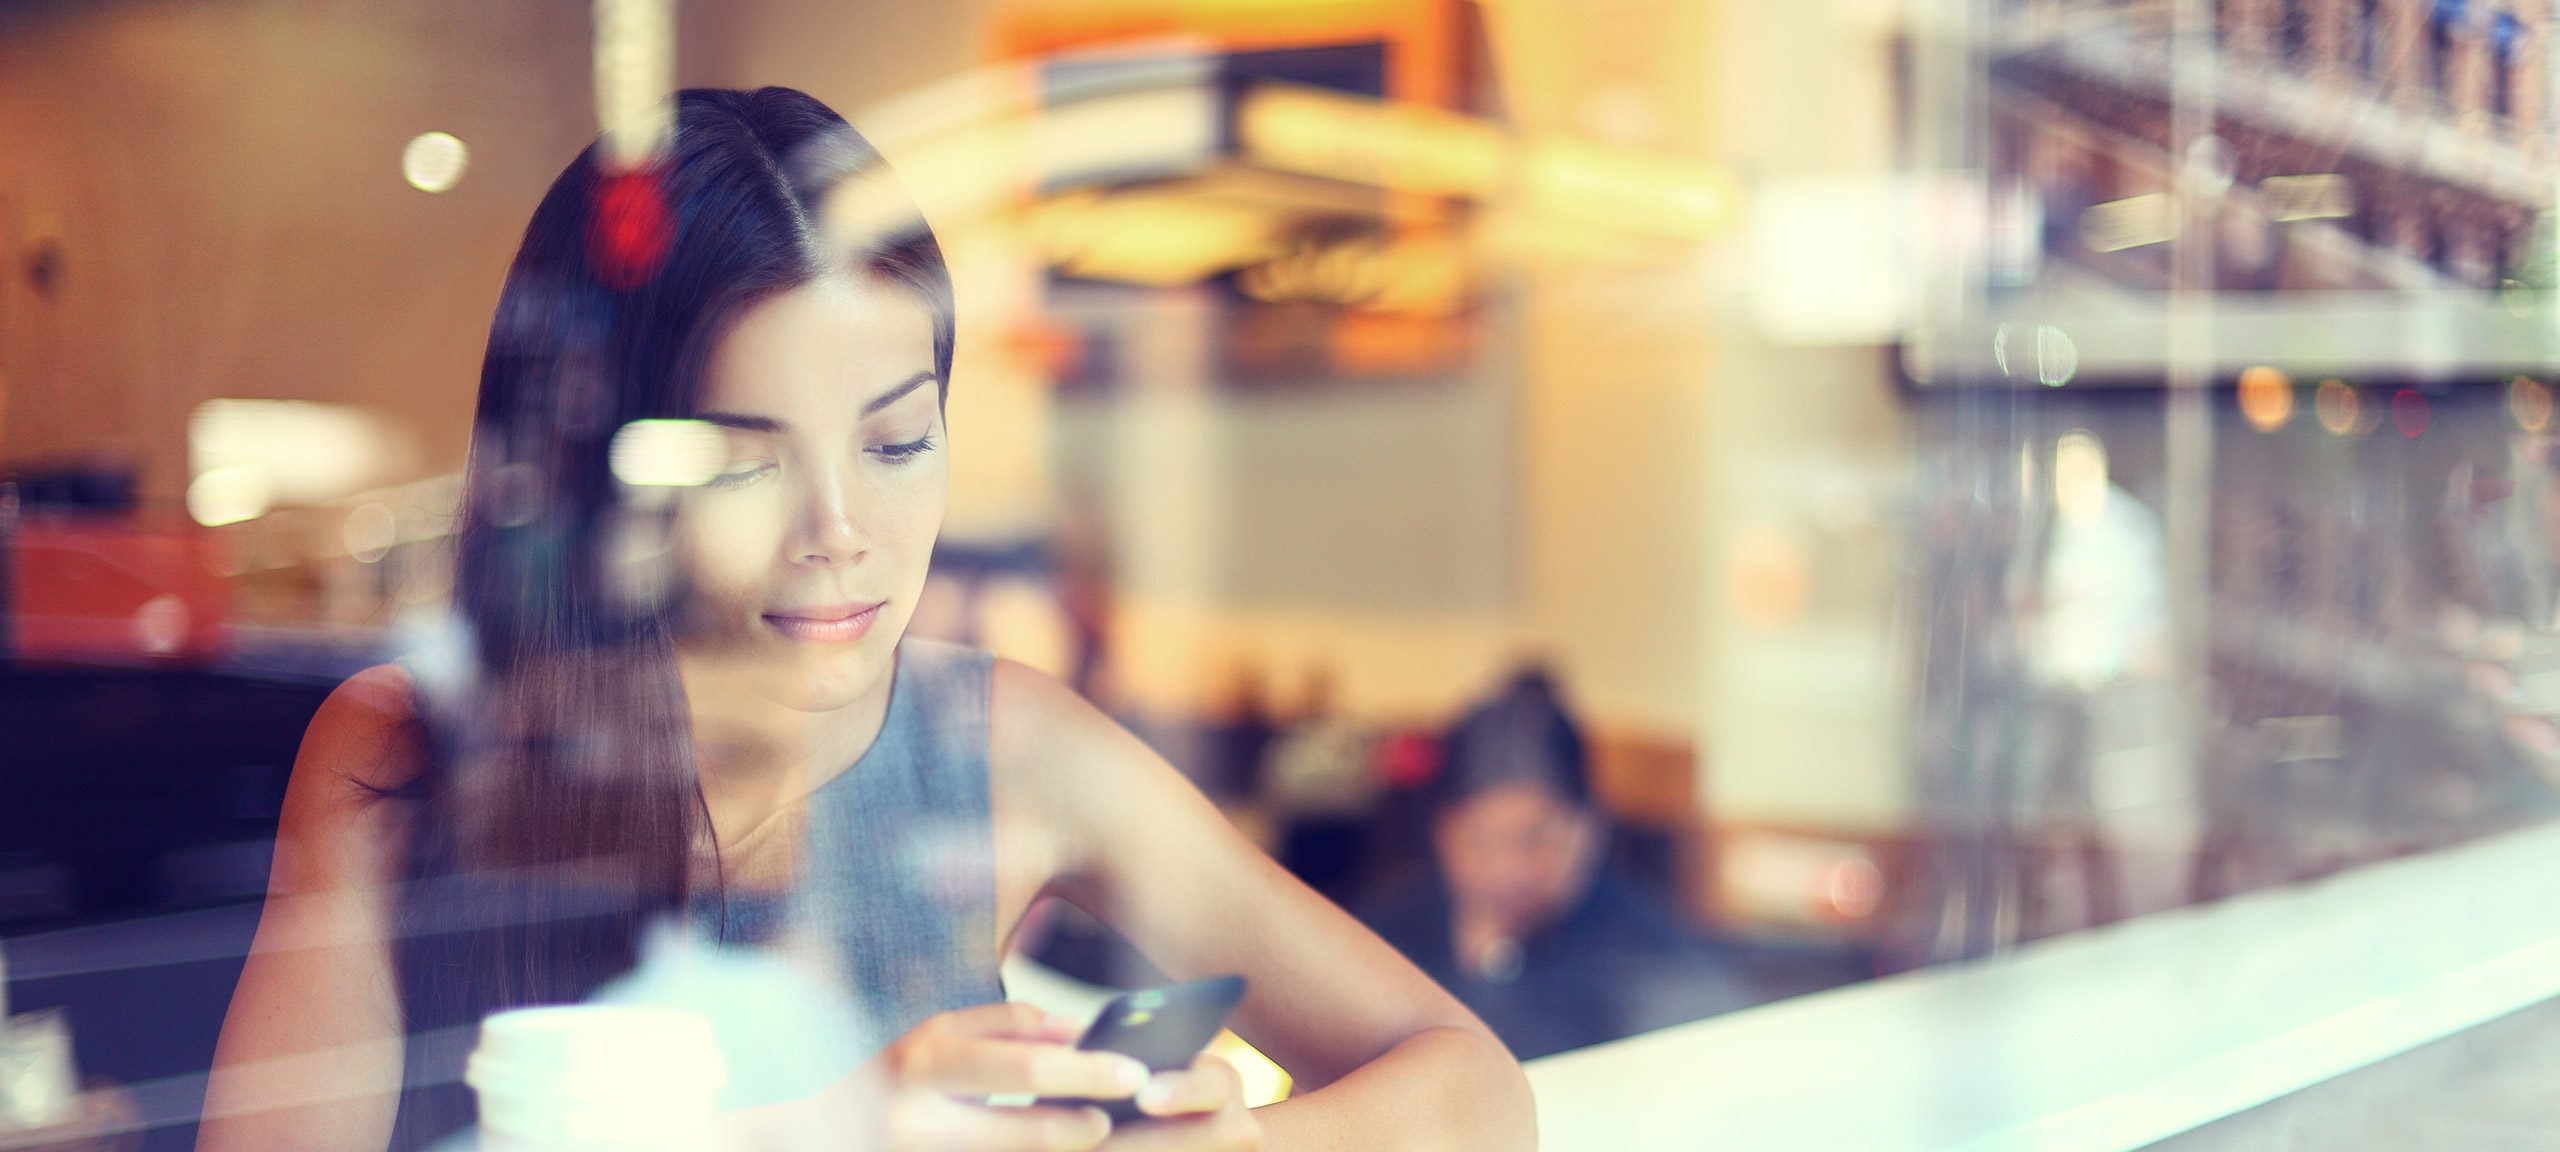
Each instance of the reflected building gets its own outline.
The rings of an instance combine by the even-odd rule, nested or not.
[[[2536,229],[2552,200],[2551,94],[2547,58],[2551,13],[2544,0],[2217,0],[2208,50],[2176,56],[2171,4],[2054,2],[2006,4],[1992,31],[1989,95],[1991,168],[2023,183],[2059,274],[2120,288],[2159,289],[2167,284],[2172,86],[2181,68],[2204,70],[2214,99],[2210,131],[2221,143],[2208,165],[2227,186],[2217,210],[2215,285],[2226,290],[2471,289],[2550,284],[2547,237]]]
[[[2548,696],[2537,679],[2551,618],[2544,383],[2498,366],[2515,353],[2462,343],[2431,360],[2416,304],[2486,310],[2550,287],[2555,156],[2548,48],[2553,12],[2540,0],[2221,0],[2213,4],[2020,2],[1994,5],[1969,44],[1974,160],[1988,171],[1994,237],[1971,299],[1997,365],[1940,374],[1915,393],[1924,463],[1916,476],[1915,779],[1934,843],[1904,939],[1911,960],[1974,954],[2110,918],[2118,880],[2130,913],[2304,879],[2541,820],[2553,812]],[[2059,694],[2052,675],[2057,530],[2070,522],[2058,448],[2085,434],[2103,443],[2123,495],[2164,513],[2175,656],[2149,683]],[[2107,349],[2076,377],[2043,372],[2044,343],[2061,328]],[[2186,288],[2214,334],[2176,361],[2178,298]],[[2180,367],[2198,380],[2205,427],[2177,424]],[[2034,380],[2016,368],[2016,333],[2034,331]]]

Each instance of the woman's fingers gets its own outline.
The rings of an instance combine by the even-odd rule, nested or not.
[[[1217,1111],[1231,1103],[1241,1106],[1242,1088],[1241,1078],[1223,1058],[1206,1052],[1196,1056],[1189,1069],[1154,1074],[1136,1095],[1135,1105],[1149,1116],[1177,1116]]]
[[[947,1038],[936,1044],[921,1078],[937,1090],[951,1095],[1061,1097],[1092,1099],[1129,1098],[1146,1084],[1149,1075],[1142,1063],[1117,1053],[1080,1051],[1057,1043],[970,1037]]]
[[[1114,1128],[1103,1148],[1107,1152],[1244,1152],[1261,1147],[1261,1132],[1257,1118],[1243,1104],[1241,1078],[1224,1059],[1204,1052],[1186,1070],[1156,1074],[1138,1095],[1137,1104],[1151,1119]]]
[[[956,1096],[1022,1096],[1115,1099],[1130,1097],[1144,1085],[1148,1070],[1137,1060],[1116,1053],[1080,1051],[1063,1043],[1079,1028],[1074,1022],[1055,1018],[1027,1004],[1009,1001],[936,1014],[893,1045],[896,1079]]]

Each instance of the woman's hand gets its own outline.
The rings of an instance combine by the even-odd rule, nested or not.
[[[956,1152],[1078,1152],[1098,1146],[1110,1133],[1110,1122],[1098,1108],[1049,1106],[995,1107],[982,1102],[987,1096],[1123,1099],[1150,1087],[1147,1069],[1137,1060],[1113,1053],[1080,1051],[1069,1046],[1079,1030],[1075,1022],[1055,1019],[1027,1004],[998,1002],[931,1016],[884,1049],[874,1062],[881,1097],[886,1152],[914,1149]],[[1175,1088],[1178,1104],[1195,1099],[1197,1085]]]
[[[1241,1077],[1223,1058],[1203,1052],[1187,1070],[1155,1074],[1137,1094],[1135,1104],[1151,1119],[1115,1128],[1101,1148],[1106,1152],[1248,1152],[1261,1148],[1262,1130],[1252,1111],[1244,1105]]]

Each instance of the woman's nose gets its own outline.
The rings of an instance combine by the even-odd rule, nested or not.
[[[840,467],[825,470],[814,478],[805,496],[800,528],[789,546],[794,563],[821,566],[849,563],[860,559],[867,550],[867,540],[856,519],[861,502],[855,470]]]

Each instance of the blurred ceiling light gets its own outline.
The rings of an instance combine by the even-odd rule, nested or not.
[[[198,477],[225,469],[253,469],[262,476],[269,499],[276,504],[325,504],[360,492],[400,466],[403,445],[395,430],[368,412],[350,407],[300,401],[253,399],[215,399],[197,406],[187,426],[192,473]]]
[[[272,489],[264,469],[249,465],[234,465],[201,472],[190,483],[184,496],[190,517],[201,525],[211,527],[248,521],[263,515],[272,507]]]
[[[2553,395],[2549,387],[2530,377],[2518,376],[2511,381],[2508,391],[2508,405],[2511,416],[2521,430],[2534,433],[2543,432],[2550,424],[2554,406]]]
[[[1217,273],[1265,259],[1279,251],[1275,219],[1265,213],[1142,191],[1110,196],[1078,196],[1041,206],[1033,226],[1050,263],[1074,276],[1152,286],[1174,286],[1195,283]]]
[[[1701,241],[1723,233],[1739,219],[1740,191],[1725,168],[1689,157],[1558,139],[1537,143],[1525,154],[1520,191],[1532,212],[1677,240]]]
[[[2093,251],[2113,252],[2166,241],[2175,234],[2172,199],[2166,193],[2148,193],[2092,206],[2082,213],[2078,227],[2083,241]]]
[[[1417,193],[1488,198],[1501,191],[1507,160],[1507,136],[1491,123],[1442,110],[1287,85],[1263,85],[1244,96],[1235,115],[1238,148],[1251,160],[1274,168]]]
[[[645,419],[626,423],[614,436],[609,448],[610,469],[621,483],[637,487],[693,487],[706,483],[718,474],[727,456],[727,436],[718,426],[699,420]]]
[[[675,24],[672,0],[595,0],[593,7],[593,74],[597,112],[608,155],[619,169],[641,168],[659,149],[673,127],[672,91]]]
[[[1054,188],[1102,182],[1146,179],[1188,172],[1211,162],[1220,150],[1220,100],[1214,89],[1205,84],[1131,92],[1085,99],[1046,108],[1036,117],[1033,143],[1037,158],[1037,176],[1043,187]]]
[[[2271,433],[2283,427],[2290,420],[2295,404],[2291,381],[2283,372],[2270,366],[2258,365],[2244,369],[2237,380],[2237,401],[2245,420],[2260,433]]]
[[[2053,489],[2056,509],[2063,519],[2079,523],[2094,522],[2105,512],[2109,486],[2107,455],[2102,441],[2088,430],[2074,430],[2058,438],[2055,450]]]
[[[2319,174],[2268,177],[2260,182],[2260,189],[2268,201],[2270,218],[2280,222],[2351,217],[2354,213],[2354,189],[2351,181],[2343,175],[2325,173]]]
[[[2317,386],[2314,397],[2314,412],[2322,427],[2333,435],[2346,436],[2358,429],[2361,403],[2356,390],[2337,379],[2328,379]]]
[[[1247,93],[1237,106],[1235,135],[1242,157],[1262,166],[1398,191],[1488,201],[1516,193],[1527,212],[1559,221],[1679,240],[1704,240],[1728,230],[1739,217],[1740,193],[1726,168],[1692,157],[1557,137],[1518,143],[1492,122],[1434,108],[1285,85],[1265,84]]]
[[[403,152],[402,171],[408,183],[418,190],[430,193],[442,193],[455,187],[465,172],[468,160],[467,148],[456,136],[440,131],[431,131],[418,135],[409,141]]]

